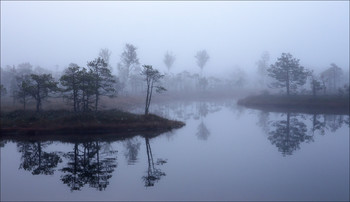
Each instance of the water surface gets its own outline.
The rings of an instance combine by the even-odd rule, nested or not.
[[[39,140],[27,141],[1,140],[1,200],[29,201],[48,200],[160,200],[321,200],[349,200],[349,115],[279,113],[267,112],[239,107],[233,99],[219,102],[181,102],[153,105],[151,111],[164,117],[185,121],[186,127],[154,137],[142,135],[114,142],[97,140],[78,142],[41,141]],[[142,112],[143,108],[135,108],[134,112]]]

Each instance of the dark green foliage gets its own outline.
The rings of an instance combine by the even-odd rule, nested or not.
[[[16,77],[17,83],[17,90],[14,91],[14,95],[13,95],[16,100],[20,100],[18,101],[23,104],[23,108],[25,111],[26,107],[26,103],[29,101],[31,93],[31,92],[33,89],[33,84],[30,75],[22,75],[24,76],[20,76]]]
[[[147,86],[146,102],[145,107],[145,115],[147,115],[149,111],[149,107],[151,102],[153,90],[153,88],[156,88],[156,92],[159,93],[160,93],[167,90],[163,87],[159,85],[157,85],[164,76],[165,75],[160,74],[160,72],[156,69],[152,69],[154,68],[150,65],[143,65],[143,69],[141,73],[141,75],[145,77],[145,79]]]
[[[289,95],[290,91],[295,92],[298,86],[300,86],[305,85],[308,74],[304,67],[299,64],[299,59],[293,58],[293,56],[289,53],[282,53],[281,57],[277,59],[276,63],[271,65],[269,69],[267,70],[269,76],[276,80],[276,81],[272,83],[271,87],[280,88],[286,88],[287,95]]]
[[[95,108],[94,106],[95,111],[97,111],[98,105],[99,100],[101,95],[111,96],[111,97],[115,95],[116,93],[116,89],[115,91],[114,84],[116,83],[116,79],[112,75],[107,63],[101,58],[100,57],[90,62],[88,62],[87,67],[88,65],[91,75],[92,81],[92,85],[91,87],[94,92],[95,100]]]
[[[1,85],[0,83],[0,92],[1,96],[3,96],[7,94],[7,90],[2,83]]]
[[[50,93],[58,91],[58,87],[57,86],[58,82],[54,81],[54,80],[51,74],[42,74],[40,75],[34,74],[29,75],[31,76],[32,83],[29,88],[29,92],[31,96],[35,99],[36,103],[36,111],[39,112],[41,108],[42,104],[42,100],[43,101],[49,97]]]
[[[79,101],[79,89],[81,77],[80,68],[78,65],[71,63],[67,69],[65,70],[64,75],[61,76],[60,81],[61,85],[64,87],[63,92],[68,93],[64,95],[65,98],[73,102],[73,108],[75,112],[79,109],[79,105],[78,107]]]

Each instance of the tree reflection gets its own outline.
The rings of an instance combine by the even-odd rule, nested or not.
[[[210,134],[210,132],[207,128],[203,121],[203,119],[200,124],[199,124],[197,128],[197,132],[196,134],[198,138],[199,139],[203,140],[207,140]]]
[[[313,137],[306,134],[307,130],[307,129],[306,125],[295,117],[297,115],[292,115],[288,111],[287,115],[287,119],[286,120],[276,121],[272,123],[272,128],[273,126],[275,130],[270,131],[269,134],[270,135],[268,139],[272,142],[271,143],[277,146],[279,151],[284,155],[282,156],[291,155],[296,150],[300,148],[300,143],[313,140]]]
[[[268,133],[269,129],[269,112],[263,111],[261,111],[258,115],[258,125],[262,128],[265,133]]]
[[[196,136],[201,140],[207,140],[210,134],[210,132],[207,128],[203,120],[207,115],[209,111],[208,106],[209,105],[205,102],[200,102],[198,106],[197,104],[197,113],[199,117],[201,122],[200,123],[197,128],[197,131]]]
[[[320,131],[320,134],[323,135],[325,134],[326,125],[325,118],[322,122],[321,120],[322,116],[318,114],[313,114],[312,117],[312,129],[311,129],[313,136],[316,131]]]
[[[65,174],[60,177],[63,183],[68,185],[71,189],[71,191],[76,190],[80,190],[85,184],[89,184],[89,186],[95,188],[100,191],[104,190],[109,184],[109,180],[112,176],[113,171],[117,167],[116,158],[112,156],[116,151],[110,148],[108,143],[103,143],[96,141],[91,141],[80,144],[75,142],[74,146],[73,151],[69,152],[64,155],[68,160],[67,165],[60,170]]]
[[[124,145],[126,150],[124,154],[125,158],[126,158],[129,165],[133,164],[137,161],[138,151],[139,153],[141,143],[136,138],[129,139],[124,142]]]
[[[73,152],[69,152],[64,155],[68,160],[67,166],[61,169],[62,172],[66,173],[65,175],[61,176],[61,180],[70,187],[72,191],[75,190],[80,190],[80,188],[84,186],[84,182],[82,178],[78,175],[82,173],[83,173],[83,163],[80,159],[82,155],[79,155],[78,143],[75,143],[74,146]]]
[[[326,122],[327,126],[328,127],[329,127],[332,132],[334,132],[339,129],[342,125],[344,121],[342,115],[324,115],[324,118]]]
[[[5,146],[8,141],[9,140],[0,140],[0,148]]]
[[[273,145],[277,146],[279,151],[285,156],[288,155],[292,155],[295,150],[300,149],[300,144],[303,142],[307,142],[314,141],[314,136],[317,131],[323,136],[329,129],[332,133],[341,128],[343,124],[349,124],[349,116],[344,117],[344,115],[323,115],[315,113],[311,115],[305,114],[293,114],[289,112],[282,113],[282,116],[286,115],[286,120],[269,121],[269,116],[268,112],[261,111],[258,116],[259,120],[257,124],[269,135],[268,139],[270,140]],[[310,126],[309,130],[305,123],[310,122]]]
[[[33,175],[37,175],[41,174],[48,175],[53,175],[58,163],[62,161],[61,157],[55,152],[45,152],[43,149],[51,143],[47,142],[41,142],[37,141],[39,142],[18,142],[17,145],[18,150],[21,154],[21,162],[19,168],[19,169],[23,169],[29,171],[31,171]]]
[[[149,137],[146,136],[145,138],[146,148],[147,153],[148,165],[147,176],[143,176],[142,178],[145,184],[145,188],[146,187],[154,186],[155,182],[158,182],[161,178],[161,177],[166,175],[164,171],[163,173],[160,169],[156,168],[154,163],[153,156],[151,148],[149,141]],[[167,161],[162,159],[158,159],[157,161],[157,165],[161,165],[167,162]]]

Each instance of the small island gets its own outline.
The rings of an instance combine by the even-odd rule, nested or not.
[[[80,138],[89,137],[113,137],[120,138],[133,136],[139,134],[153,134],[157,134],[169,131],[173,129],[180,128],[185,125],[183,122],[166,119],[153,114],[141,115],[131,113],[118,110],[106,110],[94,112],[85,112],[77,113],[66,110],[49,110],[38,113],[34,111],[17,110],[10,112],[1,112],[1,134],[2,138],[31,137],[55,139],[55,137],[65,138],[70,137]]]
[[[264,56],[259,63],[260,70],[270,77],[268,87],[281,90],[279,94],[270,94],[270,92],[266,90],[260,95],[249,96],[243,99],[238,100],[237,104],[252,108],[268,111],[283,112],[309,113],[313,114],[317,113],[344,114],[349,114],[349,85],[341,82],[343,73],[342,69],[337,66],[336,64],[332,63],[329,68],[324,71],[319,76],[312,71],[299,64],[299,59],[295,58],[289,53],[282,53],[281,57],[277,59],[277,61],[268,68],[267,61],[268,56]],[[309,89],[302,88],[305,84],[309,84]]]
[[[311,113],[338,114],[349,114],[349,96],[335,96],[326,95],[328,96],[297,95],[290,96],[286,95],[278,95],[280,94],[272,95],[266,95],[262,94],[262,95],[249,96],[245,98],[238,100],[237,104],[251,108],[279,112],[287,110],[291,112],[304,113]]]
[[[22,110],[17,109],[6,111],[1,111],[0,119],[1,121],[0,130],[2,139],[31,139],[62,140],[103,139],[115,139],[140,135],[145,135],[152,137],[171,130],[185,125],[183,122],[166,119],[149,113],[149,108],[151,103],[153,92],[160,93],[167,90],[159,84],[164,75],[150,65],[142,65],[142,70],[140,75],[145,80],[146,94],[145,111],[144,115],[135,114],[115,109],[105,110],[101,110],[101,101],[107,97],[111,98],[116,97],[119,90],[118,85],[118,79],[111,74],[111,70],[108,65],[105,59],[99,57],[87,63],[88,69],[84,68],[72,63],[64,71],[58,82],[51,74],[29,74],[16,77],[16,85],[17,89],[13,92],[12,98],[19,101],[24,105]],[[62,98],[67,103],[64,109],[59,107],[60,102],[56,102],[55,110],[43,110],[43,104],[51,97]],[[132,56],[134,60],[136,56],[134,47],[127,45],[125,52]],[[26,109],[29,100],[34,101],[36,111]],[[1,94],[5,94],[6,90],[1,84]]]

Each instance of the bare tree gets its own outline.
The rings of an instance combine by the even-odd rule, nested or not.
[[[172,53],[167,51],[164,57],[163,61],[167,67],[168,71],[170,72],[170,68],[171,68],[176,58],[175,57]]]
[[[258,69],[258,73],[260,77],[259,82],[259,84],[265,86],[266,84],[266,79],[268,75],[268,74],[267,70],[269,66],[268,61],[269,63],[270,56],[268,52],[266,51],[262,53],[261,58],[260,60],[256,62],[257,67]]]
[[[107,64],[108,67],[111,71],[110,58],[112,52],[107,48],[103,48],[105,49],[101,49],[99,53],[99,57],[103,59]]]
[[[209,59],[209,56],[207,52],[205,51],[207,50],[200,50],[202,51],[198,51],[196,55],[195,54],[195,58],[198,60],[196,61],[198,66],[200,67],[202,73],[203,68],[206,64]]]
[[[317,92],[323,89],[324,87],[321,82],[314,73],[313,71],[314,70],[310,71],[309,75],[311,79],[311,85],[312,95],[315,96],[316,96]]]
[[[337,88],[340,87],[341,82],[343,74],[343,70],[335,64],[333,62],[328,69],[321,73],[321,76],[325,84],[329,90],[329,92],[335,93],[337,92]]]
[[[121,56],[121,61],[118,65],[118,68],[119,72],[122,76],[122,82],[124,82],[126,83],[129,77],[130,73],[135,66],[139,65],[139,60],[137,56],[137,51],[136,53],[137,48],[134,45],[130,44],[126,44],[123,52]]]
[[[165,88],[156,84],[159,84],[160,79],[164,77],[164,75],[160,74],[160,73],[157,69],[153,69],[151,65],[143,65],[143,69],[141,73],[145,78],[145,79],[147,86],[146,102],[145,107],[145,114],[146,116],[149,112],[149,107],[151,102],[153,90],[154,86],[156,88],[156,92],[159,93],[166,90]]]

